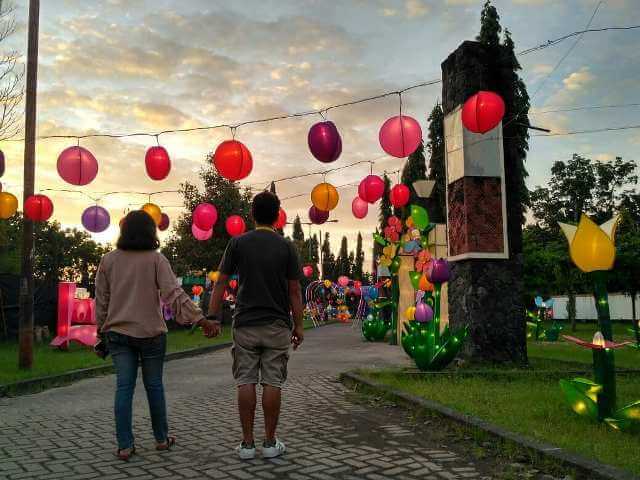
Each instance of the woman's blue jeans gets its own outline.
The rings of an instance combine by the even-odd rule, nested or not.
[[[154,436],[157,442],[166,442],[168,434],[168,428],[163,380],[163,367],[166,348],[166,334],[150,338],[136,338],[114,332],[107,332],[107,338],[109,351],[112,355],[117,377],[117,384],[114,408],[118,449],[131,448],[134,444],[134,437],[132,427],[132,411],[133,397],[137,379],[138,365],[141,364],[143,380],[149,405]]]

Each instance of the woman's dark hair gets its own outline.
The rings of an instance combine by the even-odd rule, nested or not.
[[[278,218],[280,207],[280,200],[276,195],[268,191],[264,191],[254,196],[252,204],[252,216],[256,223],[262,225],[272,225]]]
[[[157,234],[156,225],[154,221],[150,215],[144,211],[140,210],[135,210],[128,213],[122,221],[120,229],[120,235],[117,242],[117,248],[123,250],[155,250],[159,248],[160,244]]]

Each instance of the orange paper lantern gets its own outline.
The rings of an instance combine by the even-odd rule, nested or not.
[[[160,208],[156,204],[150,203],[146,203],[141,209],[151,216],[157,226],[159,226],[162,220],[162,213]]]
[[[316,208],[323,211],[330,211],[336,208],[339,200],[339,195],[336,188],[330,184],[325,182],[319,184],[314,187],[311,193],[311,201]]]

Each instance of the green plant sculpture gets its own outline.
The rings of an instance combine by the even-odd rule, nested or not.
[[[391,327],[391,323],[383,316],[382,309],[393,302],[390,300],[373,303],[371,311],[367,316],[362,323],[362,335],[369,341],[383,341]]]

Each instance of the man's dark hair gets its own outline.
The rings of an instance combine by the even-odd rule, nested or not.
[[[278,218],[280,207],[280,200],[276,195],[268,191],[264,191],[254,196],[252,204],[252,216],[256,223],[262,225],[272,225]]]
[[[159,248],[160,244],[157,234],[156,225],[152,217],[146,212],[142,210],[135,210],[128,213],[122,222],[120,230],[120,235],[117,242],[117,248],[123,250],[155,250]]]

